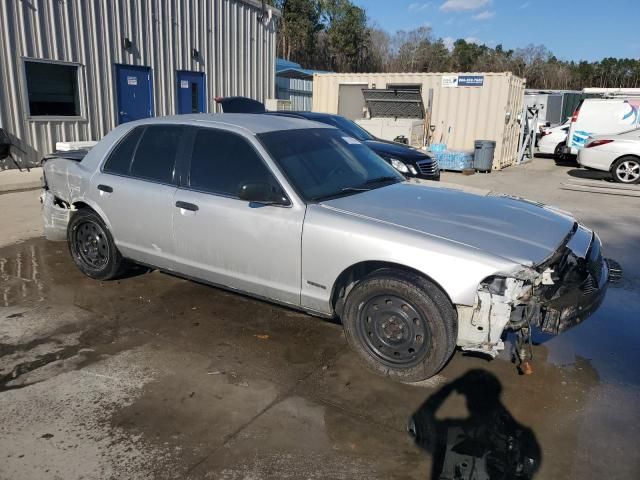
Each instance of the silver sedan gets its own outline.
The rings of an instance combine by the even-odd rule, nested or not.
[[[415,381],[431,377],[445,365],[456,347],[494,356],[503,347],[502,333],[512,328],[526,341],[532,327],[556,334],[580,322],[598,307],[606,290],[609,266],[602,256],[598,237],[563,211],[520,199],[483,193],[477,194],[417,180],[407,180],[359,141],[334,128],[307,120],[263,115],[225,114],[157,118],[120,125],[100,142],[80,161],[56,157],[45,161],[44,219],[47,238],[67,241],[72,258],[83,273],[100,281],[118,277],[133,262],[327,317],[340,317],[350,344],[372,369],[400,380]]]

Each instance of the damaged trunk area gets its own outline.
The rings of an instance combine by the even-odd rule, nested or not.
[[[44,228],[44,233],[47,240],[54,241],[66,241],[67,237],[67,227],[72,211],[72,207],[66,202],[55,197],[51,191],[44,189],[40,197],[42,205],[42,212]]]
[[[608,280],[621,277],[621,270],[615,263],[602,257],[600,239],[589,230],[576,223],[565,241],[551,258],[534,268],[526,268],[510,276],[492,276],[483,281],[478,289],[475,305],[471,307],[458,306],[459,322],[459,346],[464,350],[483,353],[495,357],[504,347],[502,336],[504,331],[511,330],[518,333],[519,344],[527,343],[532,328],[536,328],[545,333],[556,335],[582,322],[598,308],[604,298]]]
[[[76,167],[85,157],[88,152],[87,148],[78,150],[58,151],[44,157],[41,162],[43,169],[43,188],[40,198],[41,203],[45,238],[52,241],[65,241],[67,237],[67,227],[71,214],[74,210],[71,200],[69,180],[69,167]]]

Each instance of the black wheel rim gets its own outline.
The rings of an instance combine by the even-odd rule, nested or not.
[[[84,222],[79,224],[75,230],[73,239],[75,250],[80,261],[91,269],[100,270],[108,263],[109,255],[109,246],[105,232],[101,226],[93,222]]]
[[[428,349],[430,338],[425,319],[411,302],[394,295],[382,295],[371,298],[363,304],[359,314],[357,329],[358,334],[363,344],[370,354],[385,364],[397,367],[410,367],[420,362]]]

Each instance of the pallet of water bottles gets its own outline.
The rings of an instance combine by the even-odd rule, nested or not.
[[[473,165],[474,155],[473,151],[456,151],[448,150],[446,144],[440,143],[430,144],[429,149],[431,156],[435,158],[438,163],[439,169],[442,170],[461,171],[469,169],[473,169]]]

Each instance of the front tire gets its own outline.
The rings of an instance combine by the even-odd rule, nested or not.
[[[612,166],[611,171],[613,179],[618,183],[633,184],[640,183],[640,159],[633,156],[624,156],[615,161]]]
[[[441,370],[451,356],[455,348],[457,332],[457,318],[455,310],[447,297],[436,285],[413,273],[386,269],[374,272],[354,286],[347,298],[342,319],[347,340],[367,366],[377,372],[401,381],[413,382],[430,378]]]
[[[107,280],[115,278],[124,270],[124,260],[118,250],[106,225],[97,213],[89,209],[81,209],[74,213],[68,225],[67,232],[69,251],[77,267],[88,277],[99,280]]]

